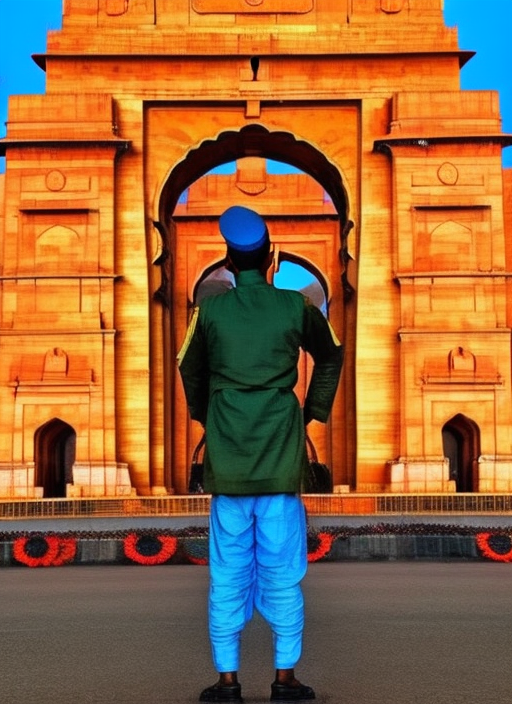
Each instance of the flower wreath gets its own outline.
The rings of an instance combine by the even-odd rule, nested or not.
[[[76,554],[76,539],[71,537],[64,537],[53,535],[43,536],[20,537],[15,540],[13,546],[13,556],[17,561],[30,567],[38,567],[61,566],[72,561]]]
[[[152,565],[163,564],[175,554],[177,548],[178,540],[176,537],[160,535],[144,534],[140,534],[132,532],[123,540],[124,553],[126,557],[135,562],[144,565]]]
[[[510,535],[505,533],[498,533],[485,532],[476,534],[476,543],[482,554],[485,558],[502,562],[512,562],[512,539]]]
[[[315,536],[317,544],[315,549],[310,549],[309,544],[307,558],[308,562],[314,562],[321,559],[328,554],[332,546],[334,540],[334,536],[325,532],[320,532]]]

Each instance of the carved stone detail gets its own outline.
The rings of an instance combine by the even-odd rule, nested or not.
[[[404,0],[381,0],[381,10],[386,13],[389,14],[399,13],[403,8],[404,4]]]
[[[312,0],[191,0],[191,6],[193,11],[200,14],[208,14],[257,13],[276,13],[299,14],[312,12],[313,4]]]
[[[53,191],[59,191],[63,190],[66,184],[66,176],[59,170],[51,170],[46,176],[45,182],[48,190]]]
[[[459,173],[456,167],[452,163],[448,162],[444,162],[439,168],[437,172],[438,177],[441,182],[446,185],[455,185],[457,182],[459,177]]]
[[[106,0],[106,5],[105,10],[107,15],[112,16],[118,16],[122,15],[126,13],[128,9],[129,0]]]

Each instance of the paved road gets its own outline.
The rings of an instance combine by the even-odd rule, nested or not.
[[[511,704],[512,695],[512,564],[481,562],[433,563],[313,563],[304,584],[307,601],[306,649],[298,674],[316,688],[318,704]],[[188,704],[196,701],[199,690],[216,679],[210,663],[206,631],[207,568],[195,566],[167,566],[153,567],[117,566],[72,566],[51,569],[6,568],[0,569],[0,701],[9,704]],[[241,676],[246,704],[268,701],[269,685],[273,672],[268,629],[258,617],[246,629]]]

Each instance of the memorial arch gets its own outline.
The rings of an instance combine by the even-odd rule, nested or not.
[[[48,419],[73,419],[77,449],[65,489],[67,497],[164,496],[185,491],[187,468],[197,432],[188,422],[174,360],[199,283],[223,261],[223,244],[218,231],[218,215],[234,201],[260,209],[283,261],[294,261],[317,278],[326,293],[326,310],[348,351],[334,413],[327,428],[315,437],[321,459],[332,465],[336,491],[366,493],[435,493],[470,487],[475,492],[512,492],[512,170],[502,168],[502,148],[512,144],[512,136],[502,132],[498,95],[492,91],[461,91],[460,72],[473,53],[459,46],[456,28],[445,27],[442,0],[138,0],[90,2],[65,0],[62,30],[48,32],[47,51],[33,58],[46,75],[46,94],[10,96],[6,138],[0,139],[0,155],[6,155],[6,175],[0,175],[0,497],[39,498],[45,491],[45,472],[34,473],[34,436],[40,440],[39,456],[62,437],[60,426],[38,434]],[[472,476],[455,487],[446,453],[452,447],[471,447]],[[279,177],[266,168],[273,160],[293,166],[301,172]],[[215,166],[236,162],[236,172],[225,178],[211,173]]]

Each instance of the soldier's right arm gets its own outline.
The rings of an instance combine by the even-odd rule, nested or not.
[[[196,307],[189,325],[185,339],[177,357],[178,367],[183,383],[186,398],[191,418],[198,421],[202,424],[206,423],[209,389],[209,376],[206,345],[199,321],[199,308]]]

